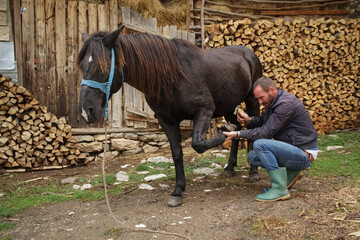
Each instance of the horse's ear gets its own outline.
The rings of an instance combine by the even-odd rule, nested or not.
[[[81,34],[82,36],[82,41],[85,42],[85,40],[91,35],[87,33],[83,33]]]
[[[105,46],[110,47],[114,46],[114,44],[117,38],[120,34],[123,29],[124,29],[125,25],[122,26],[118,29],[108,34],[103,38],[103,42]]]

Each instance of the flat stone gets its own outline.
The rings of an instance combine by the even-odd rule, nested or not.
[[[94,141],[94,137],[90,135],[77,135],[73,136],[77,141],[78,142],[90,142]]]
[[[135,149],[139,147],[139,141],[137,141],[126,139],[111,139],[111,148],[117,150],[121,151],[126,150],[130,150]]]
[[[194,169],[193,172],[197,174],[203,174],[207,175],[214,174],[215,172],[213,168],[209,168],[206,167],[202,168]]]
[[[112,152],[107,151],[105,155],[105,159],[108,160],[112,160],[116,158],[119,154],[119,152],[117,151],[110,151]],[[98,160],[102,160],[104,155],[103,151],[102,153],[99,154],[96,159],[98,162]]]
[[[145,153],[149,153],[156,152],[159,148],[154,146],[148,145],[147,144],[143,146],[142,149],[144,152]]]
[[[76,148],[80,150],[80,152],[98,152],[102,150],[103,148],[103,144],[100,142],[81,142],[76,144]]]
[[[123,171],[121,171],[117,173],[116,176],[116,180],[120,182],[127,182],[129,181],[129,177],[127,173]]]
[[[145,181],[150,181],[161,178],[166,177],[168,176],[164,174],[158,174],[156,175],[151,175],[144,178]]]
[[[91,189],[92,187],[92,185],[90,184],[85,184],[81,186],[80,190],[82,190]]]
[[[345,148],[342,146],[329,146],[325,149],[328,150],[333,150]]]
[[[132,140],[138,140],[139,136],[137,134],[133,133],[126,133],[124,136],[124,138]]]
[[[139,185],[139,189],[149,190],[153,190],[156,189],[151,186],[151,185],[143,183]]]
[[[156,157],[151,157],[147,159],[147,162],[154,162],[156,163],[163,162],[167,163],[165,162],[173,162],[172,158],[167,158],[162,156],[158,156]]]
[[[141,149],[140,147],[135,149],[123,151],[122,154],[124,156],[128,156],[140,153],[142,152],[142,147]]]
[[[73,184],[77,178],[78,177],[68,177],[70,178],[63,179],[61,180],[61,184]]]

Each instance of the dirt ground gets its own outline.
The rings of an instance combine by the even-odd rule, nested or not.
[[[187,189],[184,195],[184,204],[174,209],[167,206],[167,202],[175,184],[172,180],[155,180],[151,184],[156,190],[137,190],[110,197],[110,204],[115,216],[124,224],[133,228],[137,225],[143,224],[148,229],[180,234],[190,239],[202,240],[223,239],[235,240],[250,239],[360,239],[348,234],[360,231],[360,187],[348,187],[341,183],[342,179],[317,179],[307,176],[296,183],[291,191],[291,199],[286,201],[267,203],[255,201],[255,196],[263,192],[264,187],[269,187],[268,174],[261,172],[261,180],[255,183],[247,182],[247,170],[237,168],[237,173],[233,178],[229,179],[223,176],[213,177],[207,177],[196,181],[192,179],[187,181]],[[11,239],[32,239],[36,240],[63,239],[132,239],[136,240],[151,239],[185,239],[174,235],[165,235],[157,233],[149,233],[131,230],[117,222],[109,214],[105,200],[98,200],[93,202],[69,201],[51,205],[31,208],[12,216],[9,220],[16,223],[16,228],[4,234]],[[68,169],[17,174],[15,181],[23,181],[40,177],[48,177],[48,181],[55,179],[59,181],[72,176],[90,176],[101,173],[101,162],[94,162],[87,166]],[[131,157],[124,157],[106,163],[106,171],[116,172],[121,170],[120,165],[127,163],[138,164],[141,160],[150,156],[135,155]],[[184,154],[186,164],[195,156],[199,156],[190,148],[186,148]],[[168,152],[161,152],[151,155],[170,157]],[[160,184],[170,185],[169,189],[160,188]],[[122,235],[118,233],[117,229],[123,229]],[[42,184],[35,181],[30,184]],[[6,181],[6,177],[1,178]]]

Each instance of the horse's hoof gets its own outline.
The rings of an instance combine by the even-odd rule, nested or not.
[[[221,127],[220,126],[220,130],[224,132],[225,131],[229,132],[234,131],[237,127],[237,126],[228,122],[229,123],[223,123]]]
[[[230,177],[234,177],[235,175],[235,171],[233,170],[224,170],[224,173],[223,173],[225,177],[230,178]]]
[[[181,205],[182,203],[183,197],[171,196],[170,197],[170,198],[168,202],[168,206],[171,207],[176,207]]]
[[[255,182],[260,180],[259,174],[257,173],[255,174],[249,174],[249,176],[248,181],[251,182]]]

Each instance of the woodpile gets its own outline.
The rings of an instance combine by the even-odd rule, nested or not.
[[[323,18],[306,20],[302,18],[288,19],[278,18],[273,21],[263,20],[254,21],[247,19],[216,24],[206,26],[207,37],[205,44],[207,48],[217,48],[232,45],[244,45],[254,51],[262,63],[265,75],[277,81],[279,87],[293,93],[302,101],[309,111],[313,120],[316,130],[320,133],[326,133],[338,130],[352,128],[358,117],[360,92],[359,76],[360,36],[360,19],[346,19],[336,20]]]
[[[58,118],[53,114],[47,111],[47,108],[39,105],[39,103],[29,91],[23,87],[15,84],[10,79],[0,75],[0,167],[11,168],[21,167],[22,168],[40,168],[46,166],[63,166],[74,165],[86,157],[86,153],[82,153],[75,147],[76,139],[72,137],[71,126],[67,124],[65,117]]]

